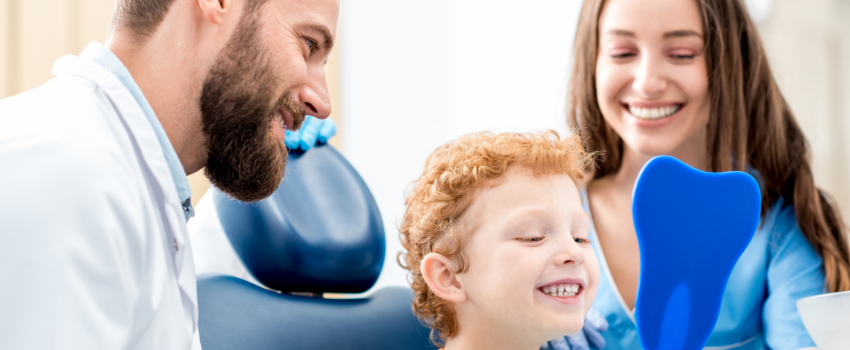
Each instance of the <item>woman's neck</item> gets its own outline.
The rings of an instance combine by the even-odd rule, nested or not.
[[[610,190],[622,193],[627,193],[631,196],[637,177],[645,164],[656,155],[640,153],[632,149],[628,145],[624,145],[622,161],[619,170],[615,173],[608,176]],[[676,158],[697,169],[703,170],[707,170],[709,162],[705,144],[702,138],[695,138],[697,139],[686,143],[668,155]]]

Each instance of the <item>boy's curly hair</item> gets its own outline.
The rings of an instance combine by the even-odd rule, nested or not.
[[[435,295],[425,282],[420,270],[420,262],[428,254],[434,251],[458,262],[458,273],[465,272],[469,266],[463,253],[466,231],[470,231],[466,225],[455,225],[473,201],[475,189],[487,185],[491,185],[512,166],[520,166],[531,171],[534,176],[558,174],[565,174],[571,177],[577,186],[583,186],[585,179],[585,171],[591,163],[591,157],[586,154],[577,134],[561,139],[557,132],[550,130],[538,133],[499,133],[483,132],[466,135],[439,147],[428,157],[422,174],[412,184],[412,188],[405,201],[406,209],[400,228],[400,240],[407,253],[398,253],[399,264],[410,272],[409,279],[414,293],[413,312],[432,329],[431,337],[433,342],[438,345],[457,334],[458,326],[453,305]]]

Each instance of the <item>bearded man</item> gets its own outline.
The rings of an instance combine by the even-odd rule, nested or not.
[[[187,176],[203,168],[213,185],[236,199],[253,202],[273,194],[282,179],[287,156],[285,130],[297,130],[308,114],[323,120],[331,113],[323,65],[333,45],[339,6],[338,0],[118,0],[106,44],[91,43],[79,57],[67,56],[57,60],[53,70],[56,77],[41,87],[0,101],[0,277],[4,286],[0,287],[0,349],[199,349],[196,279],[185,222],[193,215]]]

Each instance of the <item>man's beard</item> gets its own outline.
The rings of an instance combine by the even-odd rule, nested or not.
[[[213,185],[231,197],[247,202],[260,200],[269,196],[276,190],[282,180],[287,159],[287,150],[283,141],[271,131],[272,122],[279,116],[279,110],[283,109],[291,115],[295,125],[286,126],[296,131],[304,120],[305,112],[293,99],[289,92],[273,100],[273,93],[282,83],[259,39],[259,10],[246,8],[238,28],[205,79],[200,100],[203,131],[205,135],[208,158],[204,173]]]

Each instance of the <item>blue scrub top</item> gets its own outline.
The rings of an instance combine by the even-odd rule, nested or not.
[[[724,293],[718,321],[704,349],[713,350],[753,350],[757,349],[792,350],[816,346],[805,329],[796,307],[796,301],[801,298],[825,293],[825,279],[821,258],[803,235],[797,223],[793,206],[781,199],[770,207],[754,237],[734,268]],[[604,253],[599,246],[586,191],[582,191],[583,207],[591,219],[590,233],[593,247],[600,264],[600,281],[593,307],[603,314],[609,324],[609,329],[602,333],[607,343],[606,350],[641,350],[638,338],[633,312],[628,310],[617,288],[608,268]]]

